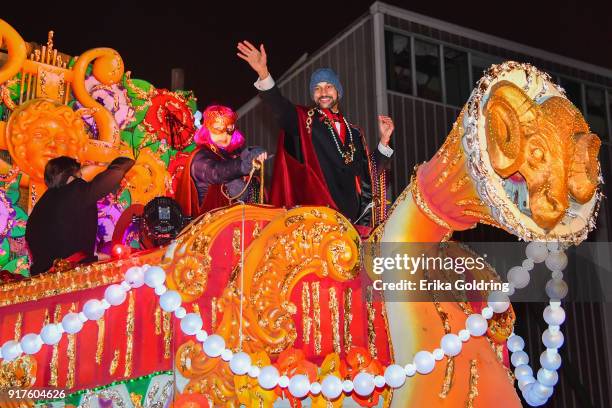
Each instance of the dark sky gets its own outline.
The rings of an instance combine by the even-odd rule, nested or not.
[[[186,71],[186,88],[195,90],[201,108],[212,101],[228,104],[236,108],[256,94],[252,84],[255,78],[249,67],[235,56],[235,44],[242,38],[267,45],[270,71],[278,77],[304,53],[314,52],[367,11],[372,1],[355,0],[348,2],[317,1],[301,2],[293,0],[282,2],[253,1],[248,3],[225,0],[201,0],[192,4],[170,1],[158,6],[151,2],[141,4],[126,0],[95,2],[84,1],[74,4],[66,2],[46,2],[46,6],[30,7],[26,1],[1,0],[0,17],[15,27],[27,41],[46,42],[47,30],[55,30],[55,44],[61,51],[75,56],[90,48],[104,46],[118,49],[133,77],[149,80],[159,87],[170,87],[170,68],[181,67]],[[586,1],[577,2],[499,1],[389,1],[387,3],[460,25],[612,69],[612,14],[606,7],[607,2],[597,3]]]

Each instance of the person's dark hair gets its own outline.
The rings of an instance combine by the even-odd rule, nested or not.
[[[79,162],[73,158],[65,156],[62,156],[49,160],[45,167],[44,176],[45,183],[48,188],[55,188],[63,186],[67,183],[68,178],[72,176],[76,177],[81,167]]]

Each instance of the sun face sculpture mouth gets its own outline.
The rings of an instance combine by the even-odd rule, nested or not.
[[[558,240],[579,243],[593,227],[601,194],[598,190],[600,179],[600,168],[597,156],[601,142],[598,136],[590,132],[588,125],[578,110],[565,96],[562,89],[553,84],[548,75],[527,64],[507,62],[492,66],[479,82],[469,101],[464,123],[463,146],[467,156],[469,174],[476,183],[479,196],[492,210],[493,217],[508,230],[525,240]],[[526,183],[529,199],[528,211],[521,212],[505,195],[503,185],[507,179],[518,175]]]

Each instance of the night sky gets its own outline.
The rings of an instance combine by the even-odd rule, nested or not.
[[[48,29],[55,30],[55,45],[61,51],[75,56],[91,48],[104,46],[114,48],[122,55],[127,70],[131,70],[133,78],[145,79],[160,87],[170,87],[170,71],[174,66],[185,69],[185,88],[195,90],[200,108],[213,101],[238,108],[257,93],[251,84],[256,78],[246,63],[236,57],[236,42],[243,39],[265,44],[268,52],[270,71],[277,78],[305,52],[313,53],[367,11],[372,1],[357,0],[349,2],[310,1],[263,2],[201,1],[191,4],[173,1],[160,5],[124,1],[82,2],[71,4],[67,2],[48,2],[43,6],[32,6],[24,1],[0,0],[0,17],[15,27],[27,41],[45,43]],[[389,1],[388,3],[463,26],[612,69],[612,14],[601,4],[587,1],[544,3],[536,1],[455,1],[450,3],[432,0],[424,1]]]

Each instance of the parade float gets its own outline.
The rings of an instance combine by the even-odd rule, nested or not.
[[[46,404],[53,406],[113,407],[300,406],[327,407],[351,406],[520,407],[519,391],[530,405],[543,405],[552,394],[561,360],[557,350],[564,343],[560,327],[566,316],[559,302],[568,291],[561,272],[568,263],[562,247],[580,244],[594,227],[600,198],[599,140],[577,110],[546,74],[527,64],[508,62],[491,67],[478,83],[442,147],[431,160],[416,167],[410,184],[396,199],[385,218],[365,241],[342,215],[329,208],[303,207],[289,209],[237,204],[206,213],[195,219],[167,246],[143,249],[130,231],[130,218],[155,197],[173,195],[173,184],[193,146],[195,99],[189,92],[170,92],[129,76],[117,51],[101,47],[70,58],[56,51],[52,42],[34,50],[6,22],[0,21],[0,34],[9,56],[0,69],[0,147],[7,152],[1,165],[2,263],[4,283],[0,286],[0,390],[31,389],[30,400],[12,400],[7,406]],[[538,362],[529,363],[522,338],[513,332],[514,314],[507,297],[499,296],[483,304],[465,301],[387,302],[372,289],[373,274],[363,266],[362,247],[371,244],[449,241],[453,232],[471,228],[480,223],[490,224],[528,242],[525,260],[507,274],[514,291],[526,287],[533,264],[544,262],[553,273],[546,290],[551,300],[543,315],[549,327],[542,337],[546,348]],[[57,261],[53,272],[27,279],[28,255],[22,239],[27,215],[44,190],[42,171],[49,158],[67,154],[93,166],[88,179],[113,158],[125,154],[137,160],[120,192],[100,202],[101,249],[109,242],[135,248],[111,260],[82,266]],[[504,180],[519,173],[529,192],[529,208],[518,208],[505,192]],[[488,277],[496,279],[495,271],[487,270]]]

